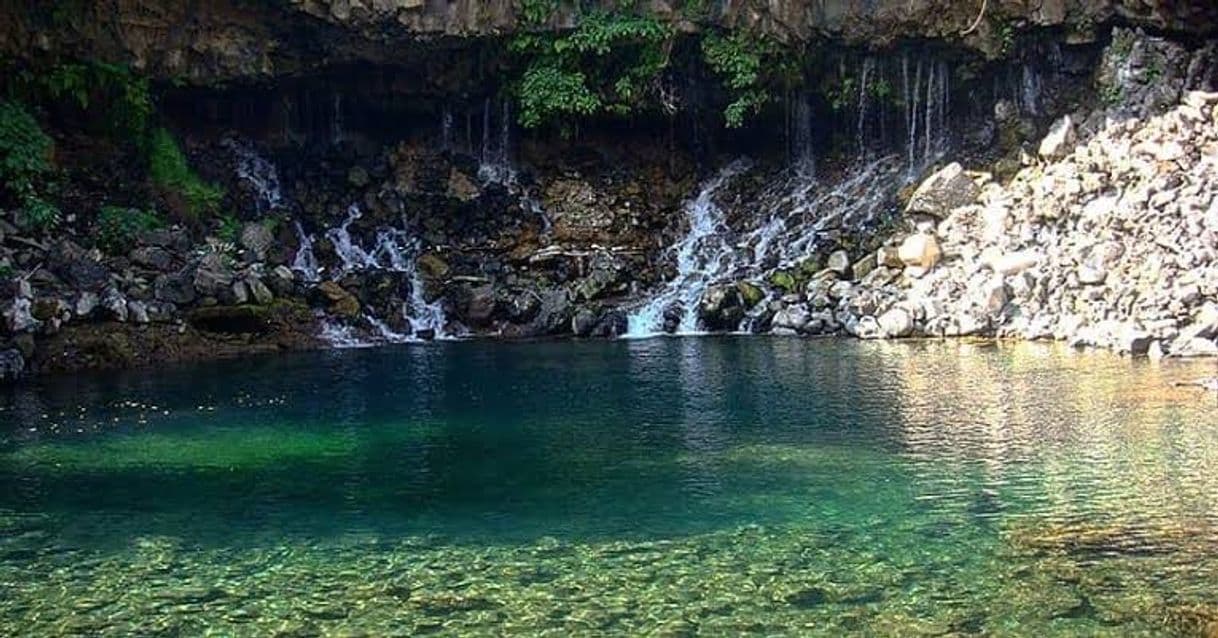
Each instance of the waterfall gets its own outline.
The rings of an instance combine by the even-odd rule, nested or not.
[[[350,231],[350,225],[362,216],[362,211],[357,204],[351,204],[348,209],[347,217],[341,225],[327,230],[325,234],[330,241],[342,264],[343,273],[378,267],[377,261],[356,242],[352,238]]]
[[[483,108],[483,116],[482,141],[480,155],[479,177],[485,182],[509,185],[516,181],[516,172],[511,163],[511,102],[505,98],[501,101],[498,118],[494,116],[493,104],[491,98],[485,98]],[[494,123],[498,123],[498,132],[495,132]]]
[[[452,131],[454,118],[451,110],[446,104],[442,110],[441,123],[441,149],[447,151],[452,150]]]
[[[316,282],[320,280],[320,269],[313,248],[314,241],[312,236],[306,234],[298,220],[293,222],[299,244],[291,269],[300,274],[305,282]]]
[[[345,124],[345,120],[343,112],[342,97],[341,93],[335,92],[332,97],[332,117],[331,126],[332,144],[337,145],[341,143],[346,139]]]
[[[724,236],[726,228],[722,211],[714,200],[719,190],[733,178],[750,167],[750,162],[739,160],[728,165],[714,177],[701,185],[697,197],[685,203],[684,210],[689,222],[689,230],[674,247],[677,259],[677,276],[649,301],[629,315],[626,337],[635,338],[663,333],[665,312],[675,304],[679,304],[682,314],[678,328],[678,333],[692,333],[697,331],[697,305],[706,289],[721,272],[731,248]]]
[[[1035,116],[1040,115],[1041,106],[1042,82],[1039,72],[1030,65],[1024,64],[1021,67],[1021,77],[1019,87],[1017,103],[1022,113]]]
[[[422,242],[401,228],[383,227],[377,230],[370,249],[365,249],[352,234],[350,226],[363,215],[357,204],[352,203],[342,224],[326,231],[325,235],[330,241],[342,265],[342,273],[371,270],[378,270],[403,273],[410,282],[411,293],[402,305],[403,316],[412,327],[411,334],[397,333],[381,320],[368,313],[361,318],[374,332],[371,336],[378,342],[406,342],[422,340],[419,335],[426,335],[430,338],[449,338],[445,329],[446,317],[439,301],[427,302],[423,290],[423,282],[417,267],[417,260],[422,251]],[[301,243],[293,268],[304,275],[307,281],[317,281],[319,277],[311,240],[297,222],[296,227]],[[368,344],[367,340],[361,340],[356,331],[348,326],[329,321],[323,327],[322,337],[336,346],[345,347]]]
[[[908,53],[902,57],[901,69],[905,124],[906,128],[906,165],[909,179],[914,179],[946,150],[949,135],[948,120],[950,113],[950,69],[946,62],[918,60],[911,75]]]
[[[813,139],[814,132],[813,125],[813,111],[809,96],[805,91],[796,99],[793,115],[793,128],[791,156],[793,164],[800,175],[807,179],[814,179],[816,172],[816,160]]]
[[[236,172],[238,179],[250,185],[254,191],[256,212],[260,216],[283,205],[283,197],[277,169],[272,163],[259,154],[252,144],[230,138],[223,143],[233,154],[236,161]]]
[[[866,132],[867,110],[869,99],[869,81],[874,70],[875,64],[874,58],[869,57],[864,60],[861,71],[858,106],[857,125],[857,144],[860,156],[866,154],[867,148]]]

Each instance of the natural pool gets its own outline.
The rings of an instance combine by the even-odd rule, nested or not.
[[[0,636],[622,635],[868,635],[1207,636],[1218,630],[1218,413],[1214,395],[1172,384],[1213,373],[1213,363],[1154,364],[1051,347],[947,343],[903,344],[741,338],[579,343],[449,343],[235,361],[175,369],[50,380],[4,392],[0,402]]]

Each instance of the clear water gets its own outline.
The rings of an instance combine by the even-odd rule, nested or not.
[[[1213,363],[1160,365],[1050,348],[726,338],[531,344],[443,343],[321,353],[124,374],[51,380],[2,394],[0,445],[0,636],[617,635],[885,635],[1196,636],[1218,628],[1218,411],[1213,394],[1172,384],[1213,373]]]

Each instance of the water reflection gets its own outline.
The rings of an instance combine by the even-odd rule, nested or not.
[[[507,606],[555,631],[582,633],[575,609],[625,633],[648,633],[672,612],[698,608],[708,632],[784,634],[898,633],[916,625],[931,633],[995,633],[1034,625],[1042,633],[1156,633],[1204,624],[1218,573],[1218,410],[1211,396],[1173,383],[1205,374],[1206,364],[1140,362],[1049,347],[946,343],[903,344],[731,338],[528,344],[445,343],[223,363],[174,370],[42,381],[0,395],[0,482],[17,487],[0,495],[0,623],[59,619],[78,605],[99,623],[112,614],[91,611],[87,583],[149,603],[135,565],[155,564],[167,587],[208,579],[262,592],[239,604],[217,597],[150,614],[192,634],[191,617],[251,636],[282,623],[380,633],[390,624],[425,631],[438,614],[453,632],[494,633],[507,622],[493,611]],[[404,613],[347,625],[278,593],[291,573],[302,600],[350,597],[349,604]],[[243,632],[228,616],[248,605],[259,617]],[[112,619],[105,628],[142,633]],[[392,595],[384,583],[410,580]],[[111,600],[102,609],[134,609]]]

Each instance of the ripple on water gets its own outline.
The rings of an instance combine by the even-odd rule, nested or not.
[[[311,355],[43,384],[1,396],[0,482],[17,487],[0,494],[0,635],[739,635],[1211,635],[1218,627],[1218,421],[1212,396],[1172,384],[1198,375],[1188,364],[1157,365],[1052,348],[945,344],[863,344],[772,339],[676,340],[593,344],[455,344]],[[45,414],[73,427],[45,427]]]

